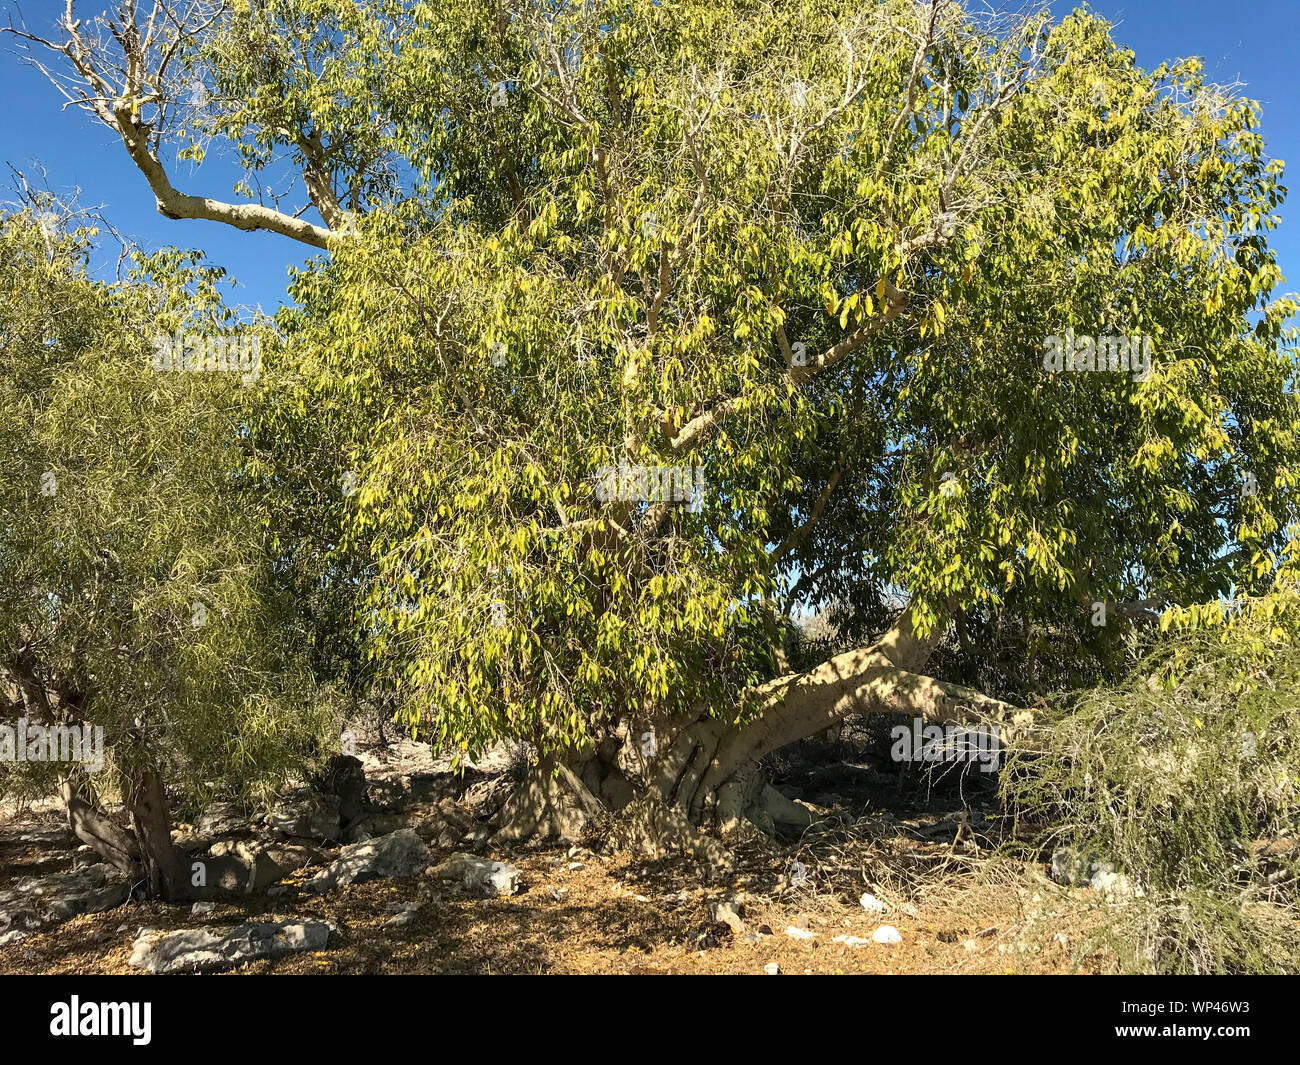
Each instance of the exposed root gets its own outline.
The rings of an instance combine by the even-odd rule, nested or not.
[[[68,820],[69,827],[80,841],[89,846],[109,864],[133,877],[140,875],[141,869],[139,844],[133,834],[113,821],[101,810],[82,795],[73,781],[65,779],[60,785],[60,794]]]
[[[557,838],[575,841],[581,837],[591,823],[605,813],[605,807],[569,766],[543,761],[532,768],[525,780],[503,806],[497,838],[504,841]]]
[[[918,637],[911,608],[873,645],[841,653],[806,672],[774,678],[747,693],[758,702],[757,712],[736,726],[702,713],[657,723],[650,732],[623,721],[576,767],[539,767],[504,809],[500,838],[515,841],[533,836],[577,838],[592,820],[609,811],[619,812],[622,836],[632,847],[655,854],[666,848],[712,857],[722,849],[696,826],[715,824],[724,840],[732,840],[748,821],[770,835],[780,826],[806,829],[818,819],[811,810],[791,801],[767,783],[758,767],[761,760],[776,750],[838,724],[849,714],[906,714],[937,723],[997,726],[1003,743],[1032,725],[1032,713],[972,690],[919,673],[934,646],[937,630]]]
[[[733,855],[724,845],[692,824],[680,808],[651,796],[646,796],[629,805],[614,823],[610,839],[617,847],[654,858],[672,854],[685,854],[719,872],[731,868]]]

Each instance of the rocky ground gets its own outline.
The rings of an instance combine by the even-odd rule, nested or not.
[[[749,838],[735,848],[736,865],[724,878],[683,858],[647,858],[602,849],[599,825],[579,840],[513,847],[492,839],[494,818],[517,780],[507,751],[460,775],[423,746],[405,742],[338,761],[330,778],[288,790],[270,814],[255,819],[233,806],[216,805],[177,830],[180,843],[208,877],[207,899],[182,906],[141,900],[68,833],[54,807],[40,804],[0,813],[0,973],[132,973],[186,971],[327,973],[1052,973],[1106,971],[1113,961],[1088,941],[1108,906],[1125,904],[1112,890],[1056,883],[1051,865],[1002,860],[995,849],[1004,832],[987,779],[936,782],[891,775],[861,750],[809,746],[771,766],[783,791],[829,811],[825,825],[790,839]]]

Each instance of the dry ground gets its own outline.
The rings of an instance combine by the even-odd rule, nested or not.
[[[601,973],[606,974],[761,973],[773,961],[787,974],[908,973],[1054,974],[1109,971],[1111,959],[1086,947],[1089,932],[1100,924],[1102,902],[1087,889],[1064,889],[1045,879],[1043,866],[993,860],[984,840],[954,817],[932,811],[897,820],[887,812],[859,818],[829,833],[785,843],[754,839],[739,847],[737,870],[723,883],[681,859],[651,862],[623,854],[603,855],[556,846],[489,852],[522,868],[526,891],[508,899],[481,900],[447,894],[426,876],[372,882],[317,896],[296,890],[306,871],[287,881],[288,891],[218,903],[214,913],[198,919],[186,907],[135,901],[109,912],[83,916],[0,949],[0,973],[136,973],[126,964],[140,927],[169,929],[256,919],[312,918],[333,921],[338,930],[328,951],[244,966],[240,973]],[[70,849],[20,842],[19,833],[59,825],[53,813],[28,811],[0,825],[0,887],[21,877],[71,869]],[[710,920],[712,902],[739,895],[746,928],[738,934]],[[850,947],[832,940],[841,933],[866,938],[882,923],[893,924],[903,936],[901,944]],[[412,923],[390,927],[391,906],[413,901],[422,904]],[[891,906],[884,916],[868,913],[857,901],[862,891],[872,891]],[[785,934],[790,925],[810,930],[816,938],[800,940]]]

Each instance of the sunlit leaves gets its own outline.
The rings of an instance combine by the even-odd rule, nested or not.
[[[1195,61],[1144,72],[1092,16],[1024,23],[1009,41],[951,4],[908,121],[901,121],[922,15],[912,3],[771,5],[689,2],[527,7],[502,24],[492,3],[421,5],[400,17],[381,4],[353,13],[321,0],[319,15],[344,43],[319,59],[320,78],[261,68],[275,57],[269,25],[241,14],[257,60],[225,76],[246,98],[242,142],[285,101],[323,129],[346,133],[367,93],[380,123],[356,142],[421,179],[401,196],[375,185],[357,234],[295,278],[296,309],[282,313],[288,385],[264,431],[285,444],[301,492],[337,539],[326,553],[357,588],[356,630],[381,684],[401,685],[406,721],[471,751],[503,734],[559,745],[585,742],[612,715],[730,706],[738,689],[776,669],[771,636],[796,602],[845,602],[864,635],[908,594],[934,619],[953,604],[1049,615],[1082,630],[1081,596],[1205,599],[1235,581],[1266,581],[1281,546],[1280,516],[1293,498],[1297,441],[1288,300],[1273,297],[1280,278],[1265,239],[1284,190],[1257,134],[1255,107],[1206,85]],[[593,493],[598,469],[619,462],[701,466],[708,488],[700,507],[602,506]],[[1064,332],[1149,337],[1156,361],[1150,375],[1045,371],[1043,338]],[[860,331],[823,372],[794,375]],[[706,433],[682,446],[684,427],[722,411]],[[346,470],[358,477],[355,496],[328,495]],[[381,26],[403,47],[370,53]],[[1257,497],[1236,492],[1242,471],[1257,476]]]

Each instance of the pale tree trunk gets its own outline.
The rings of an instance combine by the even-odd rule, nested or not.
[[[118,136],[154,195],[158,212],[169,219],[200,219],[223,223],[245,231],[264,230],[286,236],[316,248],[328,249],[332,232],[349,220],[334,192],[335,175],[327,148],[317,132],[304,128],[279,129],[274,132],[302,156],[302,175],[310,203],[316,207],[326,225],[319,226],[302,217],[302,211],[290,213],[254,202],[232,203],[183,192],[174,186],[162,162],[160,121],[168,109],[178,107],[178,98],[165,96],[170,79],[163,71],[178,48],[199,42],[212,24],[206,12],[173,10],[160,20],[156,6],[151,16],[144,16],[133,0],[120,0],[113,14],[117,21],[114,36],[123,54],[115,58],[92,28],[73,18],[71,1],[57,39],[48,39],[11,25],[2,30],[67,57],[72,83],[80,82],[80,103]],[[64,78],[36,65],[71,100]]]
[[[925,639],[917,635],[910,606],[889,631],[869,646],[844,652],[805,672],[780,676],[752,690],[760,709],[736,727],[703,714],[645,727],[623,724],[617,738],[557,773],[554,765],[541,764],[502,812],[502,838],[519,839],[534,835],[564,835],[569,813],[602,807],[618,814],[612,825],[620,842],[650,851],[681,850],[713,863],[725,859],[725,849],[698,828],[714,825],[726,840],[747,820],[769,830],[774,824],[807,825],[814,819],[811,810],[790,801],[766,783],[757,766],[763,757],[789,744],[826,730],[852,714],[904,714],[935,723],[996,726],[1004,744],[1031,725],[1030,712],[956,684],[921,674],[942,632],[939,624]]]

